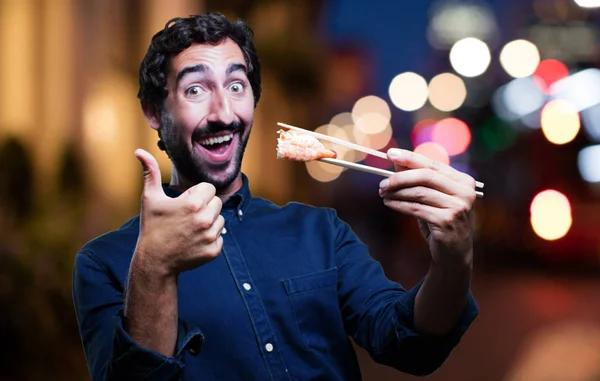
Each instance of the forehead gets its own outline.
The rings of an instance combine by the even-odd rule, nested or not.
[[[241,63],[245,64],[244,56],[240,48],[232,39],[227,39],[217,45],[205,44],[194,44],[180,53],[176,56],[172,58],[170,66],[171,66],[170,75],[177,75],[183,68],[200,64],[203,64],[211,68],[214,73],[224,73],[227,67],[231,63]]]

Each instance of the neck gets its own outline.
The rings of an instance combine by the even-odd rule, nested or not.
[[[243,183],[242,175],[240,171],[237,176],[228,186],[223,189],[217,191],[217,195],[223,202],[227,200],[230,196],[236,193],[242,187]],[[183,192],[195,185],[183,176],[177,172],[176,168],[173,165],[172,169],[172,173],[169,187]]]

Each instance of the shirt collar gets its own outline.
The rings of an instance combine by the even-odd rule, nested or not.
[[[245,213],[250,204],[251,197],[251,193],[249,187],[249,182],[247,176],[242,172],[242,185],[240,189],[223,202],[222,210],[231,210],[235,212],[240,220],[244,212]],[[163,188],[166,195],[173,198],[177,197],[183,193],[179,190],[174,189],[170,188],[168,184],[163,184]]]

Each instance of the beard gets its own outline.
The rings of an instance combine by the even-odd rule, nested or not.
[[[228,131],[239,134],[239,143],[233,155],[231,160],[217,167],[218,173],[214,173],[196,152],[190,149],[188,143],[180,132],[183,128],[175,123],[171,114],[163,111],[161,115],[159,135],[164,145],[165,150],[176,169],[183,177],[194,185],[204,182],[211,183],[219,193],[228,187],[239,175],[246,146],[250,135],[249,131],[244,138],[245,128],[242,122],[236,121],[228,125],[220,123],[209,123],[205,128],[196,128],[191,135],[192,145],[204,137],[212,135],[218,132]],[[251,125],[246,127],[250,129]]]

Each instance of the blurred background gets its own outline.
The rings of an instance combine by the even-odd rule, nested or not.
[[[410,288],[427,272],[428,251],[415,221],[385,209],[377,193],[380,177],[322,164],[276,160],[277,121],[313,129],[383,151],[390,147],[404,147],[441,160],[485,183],[485,197],[476,203],[476,272],[472,290],[480,306],[480,316],[442,369],[429,378],[435,381],[587,381],[600,380],[600,103],[600,7],[599,0],[438,0],[400,1],[368,0],[0,0],[0,345],[0,380],[89,380],[72,305],[71,278],[74,256],[85,242],[120,225],[138,212],[142,173],[132,151],[141,146],[159,158],[165,182],[170,178],[170,162],[156,147],[157,135],[144,122],[137,99],[137,70],[151,38],[171,18],[217,9],[232,18],[244,18],[253,28],[263,67],[263,94],[243,166],[253,193],[283,204],[292,200],[335,208],[365,242],[391,278]],[[364,380],[416,380],[376,364],[358,348]],[[342,158],[387,169],[389,163],[335,147]]]

